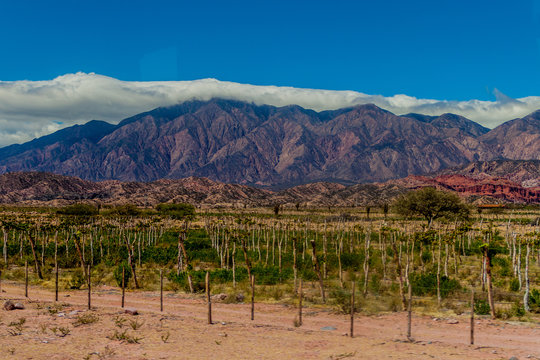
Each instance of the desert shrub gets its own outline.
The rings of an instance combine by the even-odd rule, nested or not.
[[[292,269],[284,269],[280,274],[278,266],[268,266],[258,265],[252,268],[252,273],[255,277],[256,283],[260,285],[274,285],[279,283],[283,280],[288,279],[292,276]],[[232,282],[232,269],[215,269],[210,271],[210,278],[212,283],[217,284]],[[196,291],[203,291],[205,288],[205,282],[206,270],[198,270],[196,271],[190,271],[192,278],[193,285]],[[187,278],[187,272],[181,272],[177,275],[175,272],[171,272],[168,276],[169,280],[177,283],[187,290],[189,289],[189,286]],[[236,267],[236,281],[240,281],[247,280],[247,269],[243,267]]]
[[[99,315],[92,313],[87,313],[89,312],[81,314],[78,315],[73,323],[73,326],[76,327],[87,324],[91,324],[99,321]]]
[[[479,299],[481,300],[475,300],[474,306],[474,310],[475,314],[480,315],[486,315],[490,314],[490,308],[489,303],[485,300]]]
[[[318,280],[318,277],[314,270],[311,268],[305,268],[301,270],[299,276],[305,281],[313,281]]]
[[[123,279],[125,288],[126,286],[127,288],[130,279],[132,276],[132,272],[131,268],[127,262],[123,261],[116,267],[113,274],[118,286],[121,287],[122,285],[122,273],[124,273],[124,277]]]
[[[532,312],[540,313],[540,291],[536,289],[532,289],[529,296],[529,305]]]
[[[506,277],[511,275],[512,273],[511,266],[510,262],[508,258],[502,257],[498,256],[500,257],[494,257],[492,260],[492,264],[494,268],[493,270],[495,274],[501,277]],[[519,288],[519,282],[518,284],[518,290]],[[514,291],[518,291],[516,290],[511,290]],[[514,279],[512,280],[516,280],[518,279]]]
[[[351,307],[351,289],[335,288],[330,291],[330,298],[333,305],[334,305],[338,312],[343,313],[350,313]],[[355,303],[355,311],[360,311],[360,305],[358,299]]]
[[[98,209],[94,206],[87,204],[75,204],[67,206],[66,206],[58,210],[57,213],[63,215],[86,216],[90,216],[97,215],[98,213]]]
[[[267,266],[257,265],[252,269],[252,273],[255,277],[256,284],[269,285],[273,285],[277,284],[286,279],[291,278],[292,272],[291,268],[282,269],[282,272],[279,271],[279,267],[275,266]]]
[[[132,204],[127,204],[123,205],[120,205],[113,207],[107,211],[107,214],[111,215],[124,216],[137,216],[141,214],[143,212],[136,205]]]
[[[181,219],[193,217],[195,214],[195,209],[193,205],[185,203],[179,203],[175,204],[171,203],[161,203],[156,206],[156,209],[160,214],[167,215],[175,219]]]
[[[232,269],[216,269],[211,272],[211,277],[213,282],[222,284],[234,281],[233,280],[233,273]],[[247,279],[247,269],[243,267],[236,267],[235,270],[236,281],[242,281]]]
[[[428,273],[424,274],[420,273],[415,273],[410,276],[410,283],[412,284],[412,288],[413,294],[419,296],[428,295],[432,295],[432,296],[437,294],[437,275],[434,273]],[[440,281],[440,293],[442,298],[446,297],[455,291],[461,288],[459,281],[449,278],[445,276],[441,276]]]
[[[79,289],[84,285],[85,285],[87,281],[83,272],[81,269],[77,268],[72,273],[70,277],[69,286],[72,289]]]
[[[369,282],[368,283],[368,287],[371,292],[375,294],[377,294],[380,292],[381,288],[381,278],[379,274],[374,273],[374,274],[371,275],[371,278]]]
[[[188,273],[183,271],[178,274],[175,271],[171,271],[167,276],[168,280],[173,283],[177,284],[186,292],[190,290],[188,280]],[[197,271],[191,271],[190,274],[192,278],[192,282],[193,286],[195,292],[205,292],[205,277],[206,271],[202,270]]]
[[[520,318],[524,316],[525,314],[525,310],[523,305],[518,301],[517,301],[513,303],[511,310],[511,314],[516,317]]]
[[[185,291],[189,291],[188,273],[191,275],[193,287],[195,292],[205,292],[205,279],[207,270],[192,270],[188,272],[184,270],[178,274],[174,271],[170,272],[167,277],[172,282],[177,284]],[[220,284],[232,282],[232,269],[215,269],[209,271],[210,277],[211,284]],[[241,281],[247,279],[247,269],[240,267],[236,267],[236,280]]]
[[[422,258],[423,263],[426,264],[432,261],[432,255],[430,251],[428,250],[424,250],[421,256]]]
[[[357,253],[343,253],[339,256],[341,256],[342,269],[345,270],[359,268],[361,268],[362,265],[364,260],[364,256],[362,253],[361,255]]]
[[[153,263],[161,265],[166,265],[170,263],[176,263],[178,254],[178,249],[172,246],[162,245],[164,244],[159,244],[155,246],[146,247],[142,255],[141,260],[145,263]]]
[[[509,290],[515,292],[519,291],[520,286],[519,281],[517,278],[512,278],[509,283]]]

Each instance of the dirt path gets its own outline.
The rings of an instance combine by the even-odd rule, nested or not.
[[[404,341],[406,332],[406,313],[396,313],[377,316],[357,316],[355,323],[355,339],[344,335],[349,331],[349,317],[307,307],[304,312],[304,325],[297,329],[292,324],[298,310],[288,305],[256,304],[255,321],[250,320],[250,304],[213,304],[213,325],[207,325],[206,305],[202,299],[182,294],[166,293],[164,313],[159,313],[159,294],[152,292],[128,292],[125,306],[136,308],[142,315],[134,317],[121,313],[120,294],[116,289],[103,287],[95,290],[92,297],[93,313],[99,316],[98,322],[75,327],[73,321],[86,309],[87,294],[84,290],[60,293],[60,302],[68,304],[58,314],[46,308],[53,304],[54,293],[43,289],[31,287],[28,300],[24,298],[24,290],[20,284],[2,282],[1,299],[14,299],[25,304],[26,310],[0,311],[0,359],[244,359],[382,359],[508,359],[513,356],[519,359],[540,359],[540,325],[528,323],[510,323],[480,319],[476,321],[476,345],[469,345],[469,325],[467,317],[457,318],[458,324],[451,324],[446,320],[437,321],[429,317],[413,316],[413,343]],[[110,339],[114,334],[124,332],[133,339],[141,338],[136,344]],[[26,318],[21,335],[11,335],[15,327],[8,324]],[[69,328],[69,334],[63,337],[53,334],[55,328]],[[144,324],[135,331],[129,325],[135,320]],[[69,314],[74,310],[83,311],[78,314]],[[326,326],[336,330],[322,330]]]

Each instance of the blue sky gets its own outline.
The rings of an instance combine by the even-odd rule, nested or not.
[[[402,94],[423,98],[451,100],[492,100],[494,87],[514,98],[540,94],[540,2],[536,1],[259,1],[22,1],[0,2],[0,80],[47,80],[68,73],[93,72],[123,80],[190,80],[208,78],[259,85],[272,85],[356,91],[387,96]]]

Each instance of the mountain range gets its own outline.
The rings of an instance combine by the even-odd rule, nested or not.
[[[523,118],[511,120],[491,130],[458,115],[427,116],[419,114],[395,115],[374,105],[363,105],[338,110],[317,112],[297,106],[274,107],[229,100],[214,99],[210,101],[190,101],[172,107],[160,108],[128,118],[114,125],[99,120],[73,126],[23,144],[12,145],[0,149],[0,173],[27,171],[39,171],[74,176],[93,181],[111,180],[149,182],[161,179],[179,179],[195,176],[221,182],[260,186],[280,189],[315,182],[335,182],[347,185],[356,183],[377,182],[436,172],[459,166],[465,171],[472,162],[497,160],[540,160],[540,110]],[[533,171],[529,186],[539,185]],[[530,162],[535,169],[538,176],[538,163]]]

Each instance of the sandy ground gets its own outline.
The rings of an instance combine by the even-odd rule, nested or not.
[[[57,312],[48,309],[54,305],[52,292],[38,288],[30,288],[28,299],[24,297],[24,290],[20,284],[2,282],[1,304],[7,299],[13,299],[26,305],[24,310],[0,311],[0,359],[281,359],[508,359],[513,356],[519,359],[540,359],[540,325],[530,323],[513,323],[480,319],[476,321],[476,345],[469,345],[469,321],[467,317],[457,318],[458,324],[450,324],[448,319],[436,319],[414,315],[413,320],[413,342],[406,341],[406,313],[396,313],[377,316],[358,316],[355,320],[355,338],[347,337],[350,321],[347,316],[337,315],[321,309],[304,308],[304,326],[294,327],[293,322],[298,310],[285,305],[256,304],[255,321],[250,321],[250,304],[213,304],[213,325],[207,324],[207,307],[202,297],[192,298],[184,294],[166,293],[163,314],[159,310],[159,294],[152,292],[127,292],[126,307],[135,307],[141,314],[137,316],[124,314],[120,306],[120,291],[105,287],[95,289],[92,296],[92,313],[98,316],[98,322],[74,326],[77,317],[87,313],[87,293],[83,291],[62,292],[58,302],[64,306]],[[124,333],[129,337],[139,339],[137,343],[111,339],[115,333]],[[21,318],[27,319],[20,330],[11,324]],[[69,334],[61,338],[60,328],[69,329]],[[143,325],[134,331],[135,322]],[[331,326],[336,330],[322,330]]]

